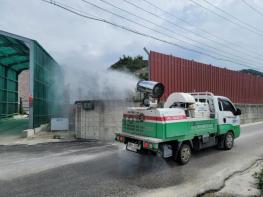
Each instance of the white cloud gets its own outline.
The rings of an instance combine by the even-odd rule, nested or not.
[[[111,26],[110,25],[88,20],[74,15],[54,6],[45,3],[39,0],[16,1],[4,0],[0,0],[0,29],[38,40],[61,64],[69,64],[73,66],[84,65],[95,69],[102,68],[106,68],[116,61],[124,54],[129,55],[134,55],[141,54],[146,56],[143,50],[144,46],[150,49],[170,54],[182,56],[186,58],[199,60],[204,62],[218,65],[236,67],[235,65],[228,63],[224,63],[204,56],[181,50],[163,43],[139,36]],[[159,10],[146,5],[142,0],[128,0],[171,21],[195,32],[208,37],[206,34],[197,28],[201,28],[225,40],[232,46],[247,52],[259,58],[254,60],[258,62],[263,51],[261,45],[263,38],[231,24],[208,12],[203,9],[196,6],[188,0],[183,1],[179,0],[151,0],[152,3],[173,14],[186,20],[195,26],[190,26],[183,23],[170,16],[162,14]],[[61,1],[85,11],[113,21],[168,40],[179,43],[187,47],[202,47],[206,48],[206,43],[223,51],[228,55],[232,50],[228,48],[224,48],[216,43],[201,38],[188,32],[181,32],[183,28],[178,28],[173,25],[137,9],[129,5],[121,0],[107,1],[140,16],[150,20],[155,23],[162,25],[177,32],[194,39],[202,43],[197,44],[192,41],[184,39],[191,44],[184,43],[157,34],[131,23],[119,19],[84,3],[79,0],[68,0]],[[220,1],[214,0],[208,0],[241,19],[263,31],[262,17],[251,10],[239,0]],[[104,4],[98,0],[87,0],[117,13],[155,29],[164,32],[164,30],[135,18]],[[261,0],[248,1],[259,9],[263,7]],[[246,58],[248,57],[243,53],[235,53]],[[176,38],[182,39],[182,36],[172,35]],[[216,51],[209,52],[215,55]],[[261,66],[260,62],[255,66]],[[204,2],[198,1],[204,5]],[[168,35],[172,32],[166,32]]]

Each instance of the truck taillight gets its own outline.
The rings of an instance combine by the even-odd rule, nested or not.
[[[149,143],[147,142],[143,142],[143,147],[145,148],[149,148]]]
[[[117,139],[118,141],[123,142],[124,142],[125,139],[124,136],[118,136]]]
[[[147,148],[146,149],[150,148],[150,150],[153,146],[153,144],[148,142],[143,142],[143,148]]]

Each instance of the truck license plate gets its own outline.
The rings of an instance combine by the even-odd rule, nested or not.
[[[127,150],[133,151],[134,152],[138,152],[136,151],[140,150],[141,146],[138,144],[130,142],[128,142],[127,146]]]

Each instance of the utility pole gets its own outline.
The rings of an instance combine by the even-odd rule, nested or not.
[[[145,46],[143,49],[148,56],[148,80],[150,80],[150,60],[149,62],[150,57],[150,53]]]

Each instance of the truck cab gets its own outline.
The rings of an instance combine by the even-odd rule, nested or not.
[[[218,128],[218,134],[221,134],[226,132],[226,130],[231,130],[233,131],[235,136],[239,138],[240,132],[240,118],[241,112],[239,108],[238,110],[229,98],[222,96],[217,96],[213,95],[213,93],[204,92],[200,92],[198,93],[189,93],[195,98],[196,102],[203,103],[208,103],[209,107],[210,115],[211,118],[215,118],[217,120]]]

